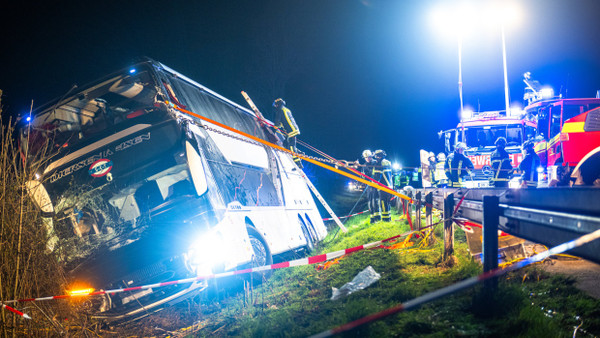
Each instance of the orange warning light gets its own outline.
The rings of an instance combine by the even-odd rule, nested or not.
[[[87,295],[95,291],[95,289],[93,288],[88,288],[86,289],[72,290],[68,293],[72,296],[80,296]]]

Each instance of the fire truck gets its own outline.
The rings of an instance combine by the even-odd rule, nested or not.
[[[473,163],[475,169],[473,176],[463,181],[467,188],[489,187],[493,172],[490,157],[495,148],[495,142],[500,137],[506,138],[507,142],[506,150],[509,154],[512,166],[517,167],[522,160],[521,146],[527,140],[533,138],[536,134],[537,125],[535,119],[530,118],[524,111],[513,109],[508,112],[504,111],[470,112],[466,111],[455,129],[438,132],[439,137],[445,136],[446,152],[451,152],[451,144],[455,144],[460,141],[464,142],[467,146],[465,154]]]
[[[527,86],[525,96],[528,103],[524,110],[537,121],[538,131],[536,136],[535,150],[540,159],[544,172],[539,179],[539,186],[570,185],[600,185],[600,98],[562,98],[562,96],[555,97],[550,88],[541,87],[538,82],[531,79],[530,74],[526,72],[524,81]]]

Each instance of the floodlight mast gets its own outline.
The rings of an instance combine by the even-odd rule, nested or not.
[[[504,77],[505,97],[505,102],[506,114],[509,115],[510,113],[510,104],[509,102],[510,100],[508,82],[507,71],[506,50],[505,28],[505,24],[503,22],[501,26],[502,38],[502,42],[503,64]]]
[[[460,110],[461,122],[463,122],[464,110],[463,99],[462,84],[462,32],[459,32],[458,37],[458,65],[459,71],[458,82],[459,92],[460,106]],[[462,137],[462,142],[465,142],[465,134],[464,123],[462,123],[462,132],[461,139]]]

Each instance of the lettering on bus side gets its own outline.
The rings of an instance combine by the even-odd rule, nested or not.
[[[88,167],[98,160],[105,159],[114,154],[114,152],[122,151],[126,149],[146,141],[150,140],[151,136],[150,132],[139,135],[123,142],[114,147],[114,151],[109,149],[100,152],[82,160],[62,170],[55,172],[50,178],[50,182],[53,183],[60,179],[84,168]]]
[[[136,137],[125,141],[115,147],[115,151],[121,151],[126,149],[130,147],[146,141],[150,140],[150,132],[146,133],[148,134],[143,134],[139,135]]]

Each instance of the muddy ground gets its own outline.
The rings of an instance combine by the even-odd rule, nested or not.
[[[551,259],[540,266],[546,271],[553,274],[560,274],[572,277],[576,279],[575,287],[585,292],[592,297],[600,300],[600,265],[583,259],[565,258],[560,257]]]

